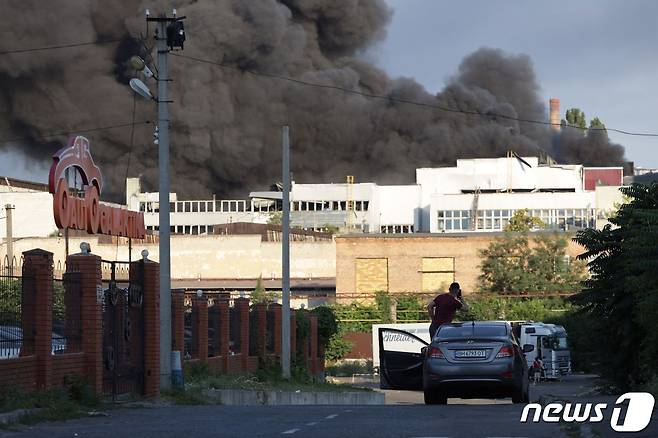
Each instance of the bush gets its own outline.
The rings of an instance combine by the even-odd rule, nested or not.
[[[353,344],[343,338],[342,333],[335,333],[330,339],[325,349],[325,359],[328,361],[335,361],[341,359],[348,353],[349,353],[353,346]]]
[[[264,304],[275,303],[277,300],[277,293],[268,291],[262,286],[262,280],[259,276],[256,286],[254,290],[250,295],[250,299],[251,303],[256,304]]]
[[[309,338],[310,334],[310,321],[305,311],[298,311],[295,313],[296,317],[296,342],[297,350],[301,351],[304,340],[305,341]]]
[[[396,307],[397,313],[397,322],[403,322],[407,321],[412,322],[427,320],[428,319],[427,304],[417,296],[407,295],[397,297],[397,303]]]
[[[318,338],[320,343],[327,346],[330,340],[338,331],[338,325],[334,309],[327,306],[321,306],[316,308],[312,311],[318,318]]]
[[[331,376],[340,377],[350,377],[356,374],[373,374],[373,362],[369,360],[365,362],[355,361],[346,361],[339,364],[333,365],[326,368],[327,374]]]

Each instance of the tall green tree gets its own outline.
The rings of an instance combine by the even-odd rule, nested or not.
[[[566,111],[565,118],[566,119],[562,119],[561,124],[563,126],[569,126],[574,127],[585,130],[586,126],[587,127],[585,115],[579,108],[571,108]]]
[[[587,122],[585,113],[578,108],[571,108],[566,111],[565,118],[561,120],[561,127],[574,127],[582,130],[582,134],[585,135],[598,134],[607,135],[607,131],[605,131],[605,125],[599,117],[594,117],[589,124],[589,130],[587,129]]]
[[[592,129],[601,129],[605,130],[606,128],[604,123],[597,117],[594,117],[590,122],[589,128]]]
[[[529,215],[526,210],[519,210],[510,220],[505,229],[505,236],[495,240],[485,249],[480,252],[482,273],[479,278],[479,290],[486,292],[512,293],[533,292],[555,292],[576,291],[583,276],[582,263],[568,263],[566,255],[567,241],[564,237],[556,233],[536,233],[531,243],[529,236],[530,230],[545,226],[540,220]]]
[[[621,192],[631,200],[622,205],[615,216],[609,219],[612,225],[607,225],[601,230],[588,229],[578,233],[575,240],[587,249],[580,257],[588,262],[590,278],[584,282],[584,291],[572,298],[575,303],[582,306],[584,314],[598,322],[599,331],[591,338],[601,366],[601,372],[625,389],[658,380],[658,182],[647,185],[635,184],[629,187],[622,187]]]

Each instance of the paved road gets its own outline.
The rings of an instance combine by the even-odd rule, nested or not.
[[[428,406],[409,403],[420,400],[421,394],[413,393],[401,395],[394,392],[387,392],[387,398],[391,404],[383,406],[283,406],[279,407],[193,406],[162,407],[147,409],[122,409],[111,411],[108,417],[87,418],[65,422],[41,424],[14,432],[0,432],[0,437],[70,438],[97,437],[187,437],[191,438],[212,437],[378,437],[561,437],[614,436],[607,420],[593,427],[594,433],[587,428],[569,430],[558,424],[523,424],[519,422],[522,406],[498,402],[451,399],[448,406]],[[551,392],[560,397],[579,395],[591,385],[591,380],[581,376],[560,384],[544,384],[534,389],[537,395]],[[632,437],[658,437],[658,418],[654,418],[650,428]],[[583,397],[583,401],[594,401],[591,397]]]
[[[549,381],[530,386],[530,399],[532,402],[539,400],[541,396],[562,397],[570,398],[585,394],[590,391],[595,385],[596,376],[579,374],[566,377],[560,381]],[[387,404],[423,404],[423,394],[419,391],[408,391],[384,390]],[[488,400],[484,399],[449,399],[449,404],[512,404],[511,399]],[[362,386],[370,386],[374,388],[379,384],[370,385],[366,384]]]

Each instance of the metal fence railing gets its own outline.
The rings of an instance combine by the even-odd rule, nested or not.
[[[266,354],[275,354],[275,322],[274,311],[268,309],[267,313],[266,326]]]
[[[9,261],[6,256],[0,265],[0,359],[9,359],[19,357],[19,355],[28,355],[33,353],[33,347],[32,330],[23,333],[23,294],[33,293],[33,280],[27,276],[23,277],[21,263],[15,259]]]
[[[81,337],[82,333],[81,312],[81,277],[80,273],[64,273],[61,280],[55,279],[53,283],[52,324],[52,354],[72,353],[81,351]]]
[[[194,353],[193,350],[193,335],[192,318],[193,318],[191,301],[186,300],[184,310],[184,346],[183,357],[187,359],[192,358]]]
[[[239,308],[231,307],[229,311],[229,354],[236,354],[240,353],[241,349],[241,340],[240,319]]]

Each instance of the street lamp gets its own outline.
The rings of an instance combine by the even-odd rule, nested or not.
[[[151,100],[155,100],[149,89],[141,80],[136,78],[132,78],[129,82],[131,89],[141,96],[147,99]]]
[[[156,128],[158,151],[159,211],[159,254],[160,272],[159,276],[160,320],[160,384],[163,389],[171,386],[171,308],[170,225],[170,214],[169,203],[170,199],[169,160],[169,121],[167,86],[169,81],[168,72],[168,53],[175,48],[183,49],[185,34],[182,20],[187,17],[177,17],[175,10],[172,18],[164,15],[153,17],[147,8],[146,13],[147,27],[149,22],[155,22],[157,26],[155,35],[157,55],[157,77],[142,58],[135,56],[131,58],[131,63],[135,70],[142,72],[146,78],[154,78],[157,82],[157,98],[153,97],[149,89],[140,79],[134,78],[129,81],[131,89],[142,97],[157,102],[158,122]]]

